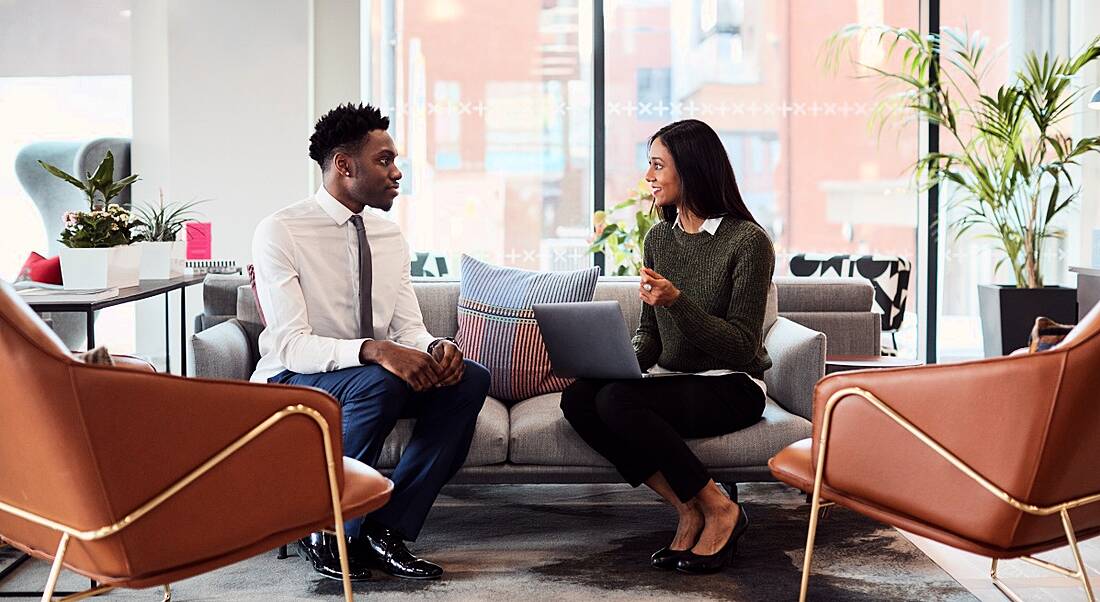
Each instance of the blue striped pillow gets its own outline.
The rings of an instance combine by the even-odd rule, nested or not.
[[[461,283],[458,304],[458,328],[456,340],[467,358],[484,365],[492,375],[489,395],[501,400],[514,401],[563,390],[572,381],[554,376],[551,372],[550,361],[534,316],[533,304],[592,301],[600,270],[595,267],[569,272],[538,272],[490,265],[463,254],[461,260]]]

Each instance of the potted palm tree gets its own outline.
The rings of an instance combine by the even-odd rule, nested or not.
[[[60,256],[63,284],[68,289],[97,289],[134,286],[138,285],[141,248],[133,245],[132,220],[128,210],[111,201],[128,186],[138,179],[137,175],[126,176],[118,181],[114,181],[114,157],[108,150],[94,173],[88,173],[83,181],[54,166],[43,161],[38,162],[46,171],[80,189],[88,197],[89,211],[66,212],[60,239],[62,246]]]
[[[1085,154],[1100,150],[1100,137],[1072,138],[1064,133],[1063,122],[1073,114],[1086,90],[1072,81],[1084,67],[1100,57],[1100,36],[1069,58],[1028,51],[1019,70],[995,88],[987,84],[990,62],[984,37],[944,27],[941,35],[924,35],[906,28],[850,25],[833,35],[827,43],[827,64],[835,68],[845,51],[873,36],[887,47],[887,61],[898,65],[891,69],[862,65],[868,75],[884,83],[882,98],[873,112],[879,126],[890,120],[911,121],[913,117],[937,124],[946,135],[945,150],[923,154],[915,163],[912,171],[925,190],[938,184],[963,217],[950,224],[957,237],[969,231],[992,240],[1001,255],[997,268],[1007,264],[1015,278],[1012,284],[979,284],[979,300],[986,356],[993,356],[1024,346],[1036,316],[1043,315],[1068,324],[1076,320],[1076,298],[1074,289],[1044,284],[1043,259],[1049,242],[1064,235],[1054,221],[1079,198],[1080,188],[1075,186],[1071,171]]]
[[[164,193],[160,191],[158,205],[134,207],[136,241],[142,248],[140,275],[141,279],[168,279],[182,275],[186,259],[186,243],[178,239],[179,233],[187,222],[198,216],[193,207],[207,201],[185,202],[165,202]]]

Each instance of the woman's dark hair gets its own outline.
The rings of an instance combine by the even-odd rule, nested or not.
[[[331,110],[317,121],[314,132],[310,139],[309,156],[320,165],[322,171],[326,171],[333,156],[337,151],[353,154],[357,153],[368,133],[374,130],[388,130],[389,118],[382,115],[379,109],[369,105],[347,103]]]
[[[716,132],[704,122],[693,119],[672,122],[658,130],[649,140],[650,147],[658,137],[671,155],[680,178],[681,204],[697,217],[707,219],[722,216],[728,216],[753,222],[759,226],[742,199],[729,158]],[[671,224],[676,220],[677,210],[675,206],[664,206],[662,210],[662,218]]]

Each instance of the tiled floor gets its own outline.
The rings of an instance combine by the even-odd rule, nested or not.
[[[1079,582],[1018,560],[1001,561],[998,572],[1003,581],[1027,602],[1075,602],[1088,600]],[[903,532],[903,534],[967,589],[984,602],[1003,602],[1007,600],[992,583],[989,576],[990,563],[989,559],[955,549],[919,536]],[[1100,594],[1100,537],[1080,543],[1083,558],[1089,570],[1089,577],[1095,593]],[[1054,562],[1068,568],[1076,567],[1071,551],[1066,547],[1039,555],[1041,559]]]

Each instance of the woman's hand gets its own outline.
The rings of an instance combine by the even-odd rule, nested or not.
[[[644,302],[652,306],[668,307],[677,301],[681,293],[671,282],[656,272],[648,268],[641,269],[640,297]]]

